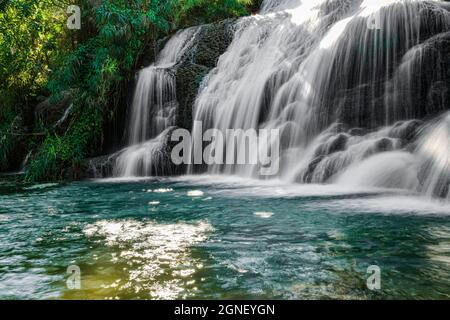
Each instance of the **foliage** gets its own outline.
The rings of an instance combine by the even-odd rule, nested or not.
[[[53,133],[48,134],[39,149],[35,159],[31,162],[27,172],[27,178],[34,181],[39,180],[59,180],[64,178],[64,173],[62,169],[71,166],[78,167],[81,162],[84,158],[87,150],[96,146],[90,144],[92,141],[92,135],[99,134],[101,130],[101,109],[91,104],[89,108],[84,108],[73,118],[72,125],[64,135],[60,136]],[[80,100],[85,102],[89,100],[84,93],[81,95]]]
[[[44,85],[51,71],[50,66],[55,56],[61,48],[60,44],[63,39],[63,13],[64,1],[46,0],[37,1],[29,0],[16,0],[12,1],[4,1],[0,9],[0,93],[2,97],[7,96],[17,104],[27,103],[30,97],[35,96]]]
[[[198,23],[200,19],[204,22],[209,22],[236,16],[240,16],[248,14],[247,7],[252,4],[253,0],[181,0],[175,1],[177,9],[175,10],[176,14],[175,19],[178,24],[188,25]]]
[[[104,0],[100,1],[78,0],[82,15],[82,30],[69,30],[65,27],[67,16],[65,11],[70,2],[66,0],[0,0],[0,95],[2,99],[0,108],[11,111],[8,116],[0,117],[0,168],[12,149],[14,139],[11,135],[11,125],[16,116],[21,114],[25,121],[30,117],[33,125],[26,128],[30,137],[27,144],[33,146],[35,151],[27,171],[27,180],[52,180],[64,178],[63,168],[77,167],[84,158],[96,154],[101,144],[102,125],[117,109],[119,89],[133,77],[138,59],[143,53],[145,48],[180,28],[246,14],[246,8],[252,0]],[[41,128],[32,117],[32,107],[37,104],[39,95],[50,95],[51,101],[57,101],[63,92],[72,92],[74,109],[68,128],[62,133],[49,128]],[[33,130],[44,131],[45,136],[33,135]]]
[[[18,154],[13,151],[18,151],[18,145],[27,144],[25,136],[28,132],[21,132],[32,130],[33,122],[33,113],[32,108],[36,101],[36,97],[43,93],[48,78],[51,73],[51,68],[56,56],[62,52],[61,44],[66,36],[63,32],[63,12],[61,8],[65,6],[65,0],[44,0],[40,1],[28,0],[1,0],[0,5],[0,138],[0,169],[4,170],[9,168],[11,160],[20,163],[23,159],[11,159]],[[19,129],[20,133],[13,133],[13,127],[17,124],[17,120],[24,121]]]
[[[0,152],[0,170],[4,170],[10,154],[13,148],[14,142],[12,138],[11,131],[14,115],[9,109],[5,108],[0,108],[0,147],[1,145]]]

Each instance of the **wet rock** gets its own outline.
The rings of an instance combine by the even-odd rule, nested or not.
[[[327,157],[318,163],[312,175],[311,182],[314,183],[327,183],[330,179],[349,165],[351,161],[351,158],[346,156],[345,152],[337,152]]]
[[[268,118],[272,104],[277,92],[289,77],[290,71],[287,67],[279,70],[275,70],[268,78],[264,85],[264,89],[260,98],[260,112],[258,122],[263,123],[268,120]],[[286,116],[293,116],[297,107],[294,103],[290,103],[287,96],[281,96],[279,102],[282,105],[286,105],[285,110],[289,110],[286,114]]]
[[[112,177],[116,174],[115,169],[117,165],[117,161],[120,156],[127,149],[124,149],[110,155],[104,155],[87,159],[79,166],[71,167],[66,169],[64,174],[65,178],[70,180],[75,179],[80,179],[105,178]],[[178,142],[171,141],[172,132],[178,127],[169,127],[162,135],[162,140],[160,144],[156,149],[152,150],[152,155],[151,168],[146,168],[145,172],[153,176],[171,176],[181,174],[185,171],[185,165],[175,165],[171,158],[171,153],[173,148]]]
[[[362,159],[365,159],[369,157],[378,153],[395,150],[394,143],[390,138],[381,138],[374,142],[374,143],[372,147],[371,147],[363,154]]]
[[[333,136],[327,139],[327,141],[318,147],[315,152],[315,157],[329,155],[336,152],[345,150],[348,140],[348,135],[343,133],[341,133],[336,136]]]
[[[201,26],[199,33],[196,37],[196,44],[191,47],[184,55],[183,59],[176,65],[172,68],[176,78],[176,93],[179,106],[177,110],[176,122],[176,126],[190,130],[192,126],[193,109],[198,92],[205,77],[211,69],[215,67],[220,56],[225,52],[232,40],[233,36],[232,26],[235,20],[229,19],[217,23]]]
[[[149,66],[155,62],[156,58],[170,38],[172,36],[168,36],[155,42],[150,42],[144,47],[143,52],[138,61],[137,64],[140,67],[137,69],[141,69]]]
[[[193,118],[193,110],[195,101],[200,85],[204,78],[208,73],[209,69],[207,67],[190,63],[185,63],[177,67],[176,74],[176,87],[178,105],[176,119],[176,124],[180,127],[188,129],[191,129]]]
[[[72,104],[72,94],[68,91],[66,91],[61,94],[61,97],[56,102],[49,98],[38,104],[35,109],[35,115],[38,121],[41,121],[44,126],[49,127],[55,127],[64,125],[68,117],[68,113]]]
[[[295,138],[296,126],[296,124],[292,122],[286,122],[280,129],[281,134],[280,135],[280,139],[281,143],[280,147],[283,149],[287,149],[289,146],[292,139]]]
[[[324,156],[321,156],[314,158],[309,164],[306,171],[303,175],[301,181],[301,182],[310,183],[312,182],[313,175],[315,170],[318,165],[325,157]]]
[[[375,144],[375,153],[390,151],[394,150],[394,145],[391,139],[385,138],[380,138]]]
[[[327,130],[328,132],[336,134],[339,133],[345,132],[347,127],[346,126],[344,123],[336,122],[338,123],[333,123]]]
[[[231,42],[233,35],[232,26],[235,20],[232,19],[197,27],[198,31],[190,48],[186,50],[180,60],[173,66],[167,70],[175,79],[177,102],[178,106],[175,117],[177,127],[191,129],[194,104],[200,87],[206,75],[216,65],[220,55],[224,53]],[[78,168],[68,168],[64,174],[69,178],[91,178],[108,177],[114,174],[113,170],[118,152],[118,148],[123,148],[127,138],[126,121],[129,116],[135,83],[132,81],[124,83],[119,105],[112,110],[104,121],[102,144],[99,154],[111,153],[113,155],[101,156],[88,159]],[[174,166],[171,160],[170,155],[173,145],[168,139],[155,153],[154,166],[150,169],[153,175],[169,175],[180,174],[184,171],[184,166]],[[68,103],[69,99],[65,99],[55,106],[51,105],[46,101],[39,107],[39,116],[45,118],[47,122],[57,122],[63,115],[64,106]],[[148,66],[154,62],[158,54],[171,37],[167,37],[157,42],[148,44],[138,64],[138,69]],[[48,111],[55,107],[58,113]],[[54,118],[48,119],[51,114]]]
[[[342,89],[336,88],[331,89],[333,93],[326,97],[324,105],[320,108],[327,110],[327,114],[334,114],[335,117],[350,127],[361,128],[374,129],[385,122],[385,116],[383,110],[385,110],[384,101],[382,98],[385,86],[383,81],[375,81],[377,82],[357,85],[355,87]]]
[[[389,137],[394,138],[401,139],[404,145],[405,144],[410,143],[416,136],[418,132],[418,131],[423,124],[423,122],[419,120],[411,120],[409,121],[405,121],[397,122],[393,127],[388,133]]]
[[[232,26],[236,20],[230,19],[224,21],[204,26],[202,28],[199,38],[197,47],[195,48],[195,52],[192,52],[192,56],[191,63],[202,65],[210,69],[216,66],[220,55],[226,51],[233,38],[233,33]]]
[[[88,159],[85,162],[86,169],[86,176],[82,178],[102,178],[111,177],[113,174],[113,170],[115,159],[115,155],[105,155],[97,157]]]
[[[348,140],[348,136],[345,134],[339,134],[338,136],[333,139],[332,140],[329,144],[327,148],[327,154],[330,154],[335,152],[344,150],[346,147],[347,142]]]
[[[348,131],[348,133],[349,135],[354,136],[363,136],[369,132],[365,129],[361,128],[353,128]]]
[[[176,130],[181,128],[174,126],[167,129],[164,134],[163,141],[159,150],[158,155],[159,159],[155,162],[160,164],[159,168],[154,168],[153,174],[157,176],[169,176],[180,175],[186,172],[186,168],[185,164],[175,165],[172,160],[172,150],[179,142],[171,140],[172,132]]]
[[[248,4],[248,8],[251,13],[258,13],[261,8],[261,6],[263,2],[263,0],[254,0],[254,2],[253,0],[249,6]]]
[[[435,81],[430,87],[427,96],[427,105],[433,106],[437,106],[438,111],[439,110],[445,110],[447,107],[450,100],[450,92],[449,83],[444,81]],[[449,72],[450,74],[450,69]]]
[[[450,42],[450,32],[446,32],[432,37],[422,44],[412,58],[410,73],[415,75],[408,81],[404,81],[404,86],[400,88],[397,99],[398,105],[397,110],[404,110],[410,118],[420,119],[429,118],[437,115],[448,109],[450,102],[450,91],[449,87],[450,79]]]
[[[448,109],[450,102],[450,54],[450,34],[446,19],[440,10],[433,9],[437,5],[424,3],[420,15],[421,22],[419,40],[415,46],[407,45],[402,27],[393,25],[393,29],[398,28],[398,32],[392,34],[392,39],[385,39],[386,43],[368,42],[363,44],[358,37],[348,39],[338,44],[337,51],[342,51],[342,55],[337,55],[332,68],[334,81],[326,86],[324,91],[328,93],[320,98],[318,113],[320,117],[317,121],[328,123],[337,119],[353,127],[360,127],[372,129],[400,120],[429,118],[437,115]],[[345,56],[347,60],[366,61],[366,53],[377,54],[379,60],[376,64],[384,67],[375,71],[373,66],[370,62],[362,64],[356,63],[346,64],[339,58]],[[361,45],[365,48],[362,52],[358,49]],[[398,64],[393,64],[388,61],[398,61]],[[390,45],[384,49],[379,45]],[[395,57],[389,56],[395,50]],[[373,36],[369,34],[367,39]]]

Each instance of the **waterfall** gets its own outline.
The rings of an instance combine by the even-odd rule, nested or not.
[[[450,38],[450,6],[442,1],[424,0],[264,0],[259,14],[238,19],[234,24],[232,42],[203,81],[194,103],[192,137],[201,137],[209,128],[224,133],[230,129],[253,130],[278,130],[280,139],[279,173],[273,177],[289,182],[304,183],[333,183],[353,186],[403,189],[449,199],[449,125],[447,87],[447,57]],[[191,28],[179,32],[169,40],[153,64],[139,72],[129,119],[128,138],[129,146],[115,155],[114,175],[118,176],[167,175],[169,134],[176,122],[177,103],[174,67],[194,44],[199,28]],[[189,164],[188,173],[201,173],[235,175],[254,178],[269,178],[260,175],[261,164],[244,164],[215,163],[208,158],[205,164]],[[216,152],[225,155],[238,153],[248,147],[245,134]],[[197,151],[193,146],[190,156]]]
[[[176,97],[175,79],[170,70],[171,67],[176,64],[186,51],[192,44],[197,28],[191,28],[177,32],[173,37],[172,36],[157,57],[155,63],[144,69],[139,72],[131,109],[131,115],[129,123],[129,144],[132,145],[145,141],[156,136],[169,126],[174,124],[175,119]]]
[[[411,151],[409,146],[417,136],[423,123],[417,120],[429,116],[430,109],[417,103],[424,95],[427,74],[436,74],[428,68],[443,59],[436,53],[427,51],[431,42],[447,34],[450,29],[450,14],[445,2],[413,0],[307,0],[299,1],[265,0],[259,15],[243,18],[236,23],[233,41],[226,52],[221,56],[215,69],[210,72],[196,100],[194,118],[193,137],[210,128],[221,129],[279,129],[281,138],[281,169],[278,175],[281,179],[303,183],[324,183],[329,182],[411,189],[423,192],[438,188],[438,193],[448,192],[448,188],[443,190],[438,177],[421,178],[421,154],[427,144],[423,143],[420,151]],[[206,167],[191,165],[188,172],[203,172],[258,177],[258,165],[246,166],[223,164],[213,164]],[[444,155],[437,155],[428,162],[428,169],[440,176],[439,169],[446,160]],[[437,115],[447,109],[449,105],[437,104],[432,112]],[[241,140],[234,149],[224,149],[225,154],[246,146]],[[432,59],[428,66],[424,62],[425,58]]]
[[[160,168],[165,166],[161,154],[165,141],[166,129],[175,124],[175,116],[177,107],[175,78],[170,69],[183,57],[183,55],[192,45],[199,28],[190,28],[178,32],[168,40],[162,51],[158,55],[154,64],[141,70],[137,76],[137,82],[132,103],[128,129],[128,139],[129,147],[116,153],[116,162],[114,168],[114,175],[123,177],[134,176],[147,176],[157,171],[165,171]]]
[[[418,153],[422,162],[420,174],[423,178],[423,183],[418,189],[429,196],[438,196],[448,200],[450,200],[450,119],[450,113],[447,113],[437,121],[433,122],[426,128],[423,137],[419,140]]]
[[[261,6],[261,12],[263,13],[267,13],[271,11],[274,11],[282,9],[292,8],[297,6],[302,2],[299,0],[267,0],[263,2]]]
[[[151,66],[140,71],[132,104],[132,108],[129,129],[129,144],[132,145],[142,142],[154,137],[160,133],[167,127],[174,123],[174,111],[176,107],[176,102],[175,79],[165,67]]]

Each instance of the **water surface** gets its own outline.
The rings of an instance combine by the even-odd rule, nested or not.
[[[0,299],[42,299],[234,299],[313,299],[450,298],[450,205],[393,190],[356,190],[335,186],[297,185],[206,176],[170,179],[108,180],[62,184],[18,185],[7,182],[0,183]],[[371,291],[366,287],[367,269],[371,264],[381,267],[381,291]],[[71,265],[78,265],[81,271],[81,290],[67,289],[67,269]]]

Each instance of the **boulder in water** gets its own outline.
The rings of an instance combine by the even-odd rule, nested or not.
[[[303,175],[301,180],[300,178],[300,182],[302,182],[311,183],[314,172],[319,163],[325,158],[324,156],[321,156],[314,158],[308,165],[306,172]]]
[[[353,128],[349,130],[348,133],[351,136],[363,136],[369,132],[365,129],[361,128]]]
[[[315,153],[316,158],[317,157],[323,155],[323,156],[332,154],[333,153],[340,151],[345,150],[347,143],[348,139],[348,135],[343,133],[341,133],[336,136],[332,136],[324,143],[318,147]]]
[[[416,136],[418,132],[418,131],[423,124],[423,122],[419,120],[411,120],[407,121],[404,121],[398,122],[390,129],[389,134],[388,132],[389,137],[396,138],[402,140],[403,144],[407,144],[411,142]]]

